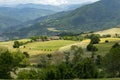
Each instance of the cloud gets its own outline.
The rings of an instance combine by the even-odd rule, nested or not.
[[[99,1],[97,0],[0,0],[0,4],[4,3],[4,4],[8,3],[7,4],[13,3],[11,4],[22,3],[30,3],[43,4],[50,4],[55,5],[68,4],[75,4],[87,2],[89,1],[92,2]]]

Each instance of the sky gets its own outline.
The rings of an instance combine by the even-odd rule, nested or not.
[[[68,4],[78,4],[88,2],[94,2],[99,0],[0,0],[0,4],[16,4],[23,3],[24,4],[29,3],[42,4],[46,4],[55,5]]]

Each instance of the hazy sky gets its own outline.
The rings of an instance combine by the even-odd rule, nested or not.
[[[0,4],[14,4],[18,3],[16,4],[21,3],[31,3],[44,4],[50,4],[54,5],[67,4],[76,4],[81,3],[88,2],[92,1],[91,2],[99,1],[97,0],[0,0]]]

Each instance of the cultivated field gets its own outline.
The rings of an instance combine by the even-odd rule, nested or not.
[[[26,51],[27,52],[31,55],[35,55],[45,53],[51,53],[58,50],[60,47],[66,46],[71,44],[76,43],[76,41],[62,40],[55,40],[51,41],[39,42],[35,42],[29,43],[20,47],[19,49],[14,49],[13,47],[14,41],[2,42],[0,42],[0,46],[3,47],[7,47],[10,51],[21,50],[22,52]],[[28,39],[21,39],[23,40],[18,40],[21,42],[31,41]],[[26,47],[23,47],[24,46]]]
[[[23,52],[27,52],[29,53],[31,57],[30,59],[32,63],[38,63],[39,61],[40,56],[41,54],[52,53],[57,52],[55,51],[61,52],[68,51],[72,45],[76,45],[82,47],[84,51],[85,54],[83,56],[87,57],[91,56],[91,52],[86,51],[86,47],[89,43],[90,41],[91,40],[88,39],[84,40],[80,42],[81,41],[77,41],[61,40],[57,40],[42,42],[35,42],[29,43],[20,47],[19,49],[15,49],[12,47],[14,42],[15,41],[1,42],[0,41],[0,46],[2,47],[6,47],[11,51],[19,50]],[[96,54],[103,55],[103,56],[107,53],[108,53],[113,44],[117,42],[120,42],[120,38],[101,38],[101,39],[100,43],[95,45],[98,49],[98,51],[94,53]],[[29,40],[31,39],[23,39],[18,41],[22,42],[31,41]],[[59,59],[61,55],[62,57],[62,54],[60,55],[57,54],[56,56],[60,56],[58,57]],[[105,43],[106,40],[110,41],[108,42],[110,43]],[[26,47],[23,47],[24,46]]]

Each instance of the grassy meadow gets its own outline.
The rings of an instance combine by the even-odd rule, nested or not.
[[[82,41],[81,42],[79,41],[61,40],[56,40],[41,42],[35,42],[29,43],[20,47],[19,49],[14,49],[13,47],[14,41],[2,42],[0,42],[0,46],[3,47],[7,47],[10,51],[14,51],[19,50],[23,52],[28,52],[30,54],[31,58],[30,57],[31,63],[38,63],[39,61],[40,55],[42,54],[46,54],[50,53],[49,54],[53,53],[57,51],[59,52],[63,52],[69,50],[72,45],[76,45],[82,47],[84,51],[85,54],[82,56],[89,57],[91,54],[91,52],[86,51],[86,46],[89,44],[90,40],[88,39]],[[95,45],[98,49],[98,51],[94,53],[96,54],[103,55],[103,56],[107,53],[108,53],[110,49],[115,42],[120,42],[120,38],[101,38],[101,39],[100,43]],[[31,41],[29,40],[31,39],[23,39],[18,41],[22,42]],[[110,41],[108,42],[110,43],[105,43],[106,40]],[[62,54],[60,55],[57,54],[57,55],[54,56],[61,56]],[[26,47],[23,47],[24,46]]]
[[[20,47],[19,49],[14,49],[13,47],[14,41],[2,42],[0,42],[0,46],[2,47],[6,47],[11,51],[19,50],[23,52],[25,51],[29,53],[31,55],[33,55],[45,53],[51,53],[58,50],[60,47],[66,46],[71,44],[76,43],[76,41],[62,40],[55,40],[51,41],[39,42],[35,42],[29,43]],[[18,40],[21,42],[31,41],[28,39],[21,39],[23,40]],[[26,47],[23,47],[24,46]]]

